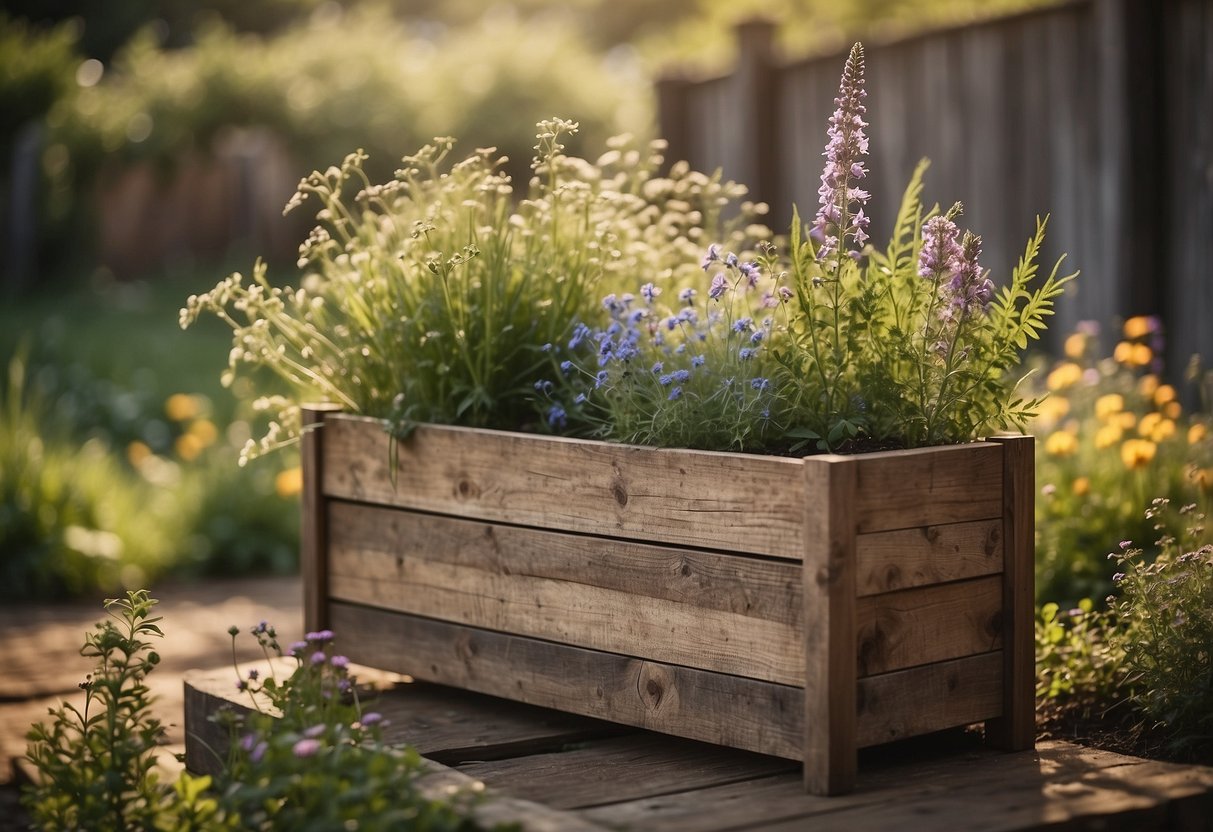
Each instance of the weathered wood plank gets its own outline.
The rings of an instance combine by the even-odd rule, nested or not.
[[[359,634],[342,647],[354,661],[430,681],[680,736],[795,759],[801,757],[803,690],[797,688],[504,634],[334,601],[331,611],[333,626],[337,632]]]
[[[1034,513],[1035,478],[1033,437],[1020,436],[995,439],[1005,450],[1005,533],[1007,552],[1003,589],[1004,699],[1003,716],[987,725],[989,738],[996,745],[1011,751],[1031,748],[1035,739],[1035,693],[1034,580],[1035,576]]]
[[[860,455],[855,457],[858,470],[855,513],[858,532],[863,533],[999,518],[1002,514],[1002,451],[999,446],[985,442],[962,445]]]
[[[857,568],[857,591],[861,596],[999,573],[1003,568],[1003,524],[1001,518],[964,523],[958,523],[859,535],[856,546]]]
[[[935,586],[918,588],[859,599],[856,614],[859,676],[868,676],[914,666],[988,652],[1002,648],[1003,642],[1002,605],[1003,601],[1002,576],[990,576]]]
[[[340,411],[339,406],[325,403],[305,404],[301,411],[302,426],[301,461],[303,483],[302,496],[300,554],[300,567],[302,574],[309,577],[304,586],[304,600],[303,609],[305,630],[314,631],[324,628],[327,602],[327,562],[325,497],[323,491],[323,437],[321,429],[326,417]]]
[[[586,584],[799,627],[802,605],[800,564],[586,535],[561,533],[333,500],[330,505],[331,528],[329,542],[333,559],[339,561],[353,554],[376,558],[375,575],[399,577],[405,559],[438,561],[500,575],[540,578]]]
[[[1208,807],[1213,788],[1213,769],[1154,763],[1061,742],[1042,742],[1037,753],[1007,753],[972,750],[943,754],[917,753],[909,758],[882,753],[865,760],[856,792],[828,798],[805,794],[796,774],[777,774],[770,777],[591,808],[577,813],[604,826],[670,832],[718,832],[743,829],[844,829],[856,832],[882,832],[889,829],[918,828],[956,832],[995,830],[1080,829],[1204,829],[1206,814],[1196,814],[1190,801],[1199,801]],[[1156,817],[1197,819],[1191,825],[1135,826],[1140,816],[1119,817],[1117,811],[1134,806],[1150,805]],[[1144,775],[1144,789],[1136,786],[1138,776]],[[997,794],[1004,786],[1010,795]]]
[[[392,552],[380,547],[369,549],[343,545],[342,524],[333,523],[329,581],[331,598],[512,634],[791,685],[803,684],[804,668],[800,631],[790,625],[596,585],[592,568],[579,578],[571,573],[567,581],[532,575],[504,548],[495,551],[497,568],[490,570],[450,562],[444,540],[431,537],[417,539],[406,551]],[[535,538],[538,533],[503,529],[506,537]]]
[[[857,743],[862,747],[890,742],[929,732],[976,723],[1000,715],[1003,704],[1003,659],[1001,651],[927,665],[866,678],[859,683]]]
[[[589,742],[583,747],[561,752],[461,766],[459,770],[483,782],[488,786],[524,799],[539,801],[558,809],[582,808],[748,780],[796,768],[796,764],[785,760],[648,734]]]
[[[830,456],[805,459],[806,493],[820,496],[807,500],[805,508],[806,546],[803,571],[804,597],[805,692],[804,780],[806,789],[817,794],[837,794],[854,788],[857,760],[857,691],[855,555],[856,518],[853,512],[857,495],[857,467],[854,460]]]
[[[500,522],[800,560],[803,550],[801,511],[804,496],[801,460],[736,454],[649,448],[455,427],[424,425],[397,446],[397,480],[393,487],[387,437],[376,420],[343,416],[326,420],[325,458],[342,461],[324,468],[327,496]]]

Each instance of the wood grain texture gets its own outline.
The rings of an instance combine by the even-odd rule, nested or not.
[[[334,559],[373,558],[376,564],[365,563],[365,573],[393,578],[409,559],[431,560],[503,576],[521,576],[589,585],[799,627],[801,612],[801,566],[797,563],[635,542],[595,536],[554,532],[333,500],[330,505],[331,526],[329,544]]]
[[[631,546],[629,553],[647,566],[627,579],[612,565],[611,542],[567,535],[554,542],[550,533],[481,524],[360,507],[340,511],[334,506],[329,584],[332,598],[501,632],[790,685],[803,685],[804,669],[800,630],[792,625],[666,598],[657,598],[639,589],[643,580],[657,587],[654,574],[678,554],[660,550],[654,559],[645,558],[644,547]],[[786,580],[790,564],[752,561],[751,572],[771,565]],[[617,586],[601,587],[596,579],[605,571]],[[403,545],[380,545],[395,532]],[[586,557],[581,550],[597,544]],[[380,544],[362,542],[378,536]],[[363,534],[355,534],[355,518]],[[784,590],[784,606],[792,601]]]
[[[858,745],[865,747],[986,720],[1001,713],[1003,701],[1003,658],[1001,650],[986,654],[927,665],[866,678],[860,681],[858,700]]]
[[[327,581],[327,520],[326,499],[323,492],[323,425],[326,417],[339,412],[339,406],[325,403],[304,404],[301,409],[302,428],[301,445],[302,491],[300,569],[305,578],[303,611],[305,630],[315,631],[326,627]]]
[[[926,526],[918,528],[859,535],[856,546],[857,572],[857,592],[862,596],[999,573],[1003,568],[1003,521],[999,518],[965,523]]]
[[[1018,436],[995,439],[1006,450],[1004,523],[1007,554],[1003,589],[1004,705],[1002,717],[987,724],[987,735],[996,746],[1009,750],[1024,750],[1032,747],[1035,739],[1035,689],[1034,588],[1035,567],[1034,502],[1035,496],[1034,437]]]
[[[804,602],[805,688],[804,776],[806,789],[816,794],[837,794],[853,789],[856,775],[857,689],[855,556],[856,520],[853,510],[857,501],[857,465],[853,458],[826,456],[805,459],[806,493],[814,496],[805,502]]]
[[[794,769],[795,764],[789,761],[649,734],[636,735],[597,741],[572,750],[462,766],[459,770],[482,781],[488,786],[528,800],[541,801],[552,807],[565,810],[634,800],[649,796],[702,788],[752,779]]]
[[[1003,645],[1003,588],[1001,575],[866,597],[859,600],[856,615],[856,633],[858,641],[858,672],[861,677],[1000,649]]]
[[[1002,514],[1002,452],[998,446],[986,443],[971,444],[862,455],[856,456],[856,505],[854,509],[857,529],[863,533],[1000,518]]]
[[[801,460],[736,454],[645,448],[589,441],[424,424],[397,447],[396,485],[391,482],[387,440],[378,421],[340,415],[327,423],[324,453],[334,463],[325,468],[325,493],[330,496],[483,520],[800,560],[803,549],[801,511],[804,496]]]
[[[803,693],[799,688],[687,668],[468,627],[334,601],[331,612],[334,630],[350,634],[342,646],[352,660],[429,681],[680,736],[792,759],[801,758]]]

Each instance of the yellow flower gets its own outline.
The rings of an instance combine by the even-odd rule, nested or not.
[[[1143,396],[1152,397],[1159,387],[1160,382],[1157,375],[1151,374],[1146,374],[1141,377],[1138,384],[1139,391]]]
[[[291,497],[299,493],[302,489],[302,468],[297,466],[296,467],[284,470],[278,474],[275,480],[275,484],[276,490],[279,496],[284,498]]]
[[[1045,445],[1046,451],[1051,454],[1058,456],[1069,456],[1076,452],[1078,445],[1076,437],[1072,434],[1066,431],[1058,431],[1049,435]]]
[[[193,434],[188,432],[178,437],[174,444],[175,451],[180,458],[188,462],[196,459],[203,449],[203,445],[200,439]]]
[[[166,415],[173,421],[179,422],[188,420],[197,416],[200,410],[197,399],[193,396],[181,393],[171,395],[166,401],[165,406]]]
[[[1123,435],[1123,431],[1119,425],[1113,423],[1102,426],[1096,434],[1094,442],[1097,449],[1105,449],[1111,447],[1120,441]]]
[[[1082,357],[1086,349],[1087,341],[1087,336],[1083,333],[1077,332],[1068,336],[1064,343],[1064,351],[1067,357],[1074,359],[1078,359]]]
[[[1124,410],[1124,400],[1122,395],[1113,393],[1100,396],[1095,403],[1095,414],[1102,421]]]
[[[1077,477],[1072,484],[1072,491],[1077,496],[1084,496],[1090,491],[1090,482],[1089,477]]]
[[[1156,427],[1163,419],[1162,414],[1155,412],[1150,412],[1143,416],[1137,426],[1139,434],[1144,437],[1151,435]]]
[[[1127,364],[1131,362],[1133,350],[1133,344],[1126,341],[1122,341],[1117,344],[1113,352],[1113,357],[1118,363]]]
[[[204,448],[214,443],[218,435],[217,427],[210,421],[206,419],[199,419],[190,424],[188,432],[199,440]]]
[[[1156,443],[1165,441],[1175,435],[1176,428],[1175,423],[1169,419],[1161,419],[1151,432],[1150,437]]]
[[[1182,413],[1182,407],[1178,401],[1170,401],[1162,408],[1162,412],[1169,418],[1177,420]]]
[[[1204,491],[1213,491],[1213,468],[1194,468],[1190,475],[1194,482]]]
[[[1173,386],[1165,384],[1158,387],[1155,391],[1153,397],[1156,405],[1160,407],[1176,399],[1176,392]]]
[[[1149,364],[1153,358],[1153,354],[1150,348],[1143,344],[1135,344],[1132,348],[1132,361],[1135,366],[1143,367]]]
[[[1039,418],[1048,422],[1056,422],[1070,412],[1070,401],[1063,396],[1055,395],[1050,395],[1041,403],[1038,414]]]
[[[1082,367],[1072,362],[1062,362],[1049,373],[1046,382],[1049,389],[1053,391],[1063,390],[1076,384],[1082,377]]]
[[[1202,423],[1194,423],[1189,428],[1187,435],[1189,444],[1196,444],[1205,438],[1208,432],[1206,426]]]
[[[1116,418],[1110,422],[1117,425],[1124,430],[1132,429],[1136,423],[1136,415],[1127,411],[1116,414]]]
[[[140,464],[152,454],[152,450],[142,441],[134,440],[127,446],[126,453],[127,457],[132,466],[138,468]]]
[[[1152,328],[1149,319],[1145,316],[1135,316],[1126,320],[1123,326],[1124,337],[1131,339],[1137,339],[1149,334]]]
[[[1121,447],[1121,454],[1122,460],[1126,467],[1132,470],[1143,467],[1152,461],[1156,452],[1156,447],[1154,443],[1143,439],[1128,439]]]

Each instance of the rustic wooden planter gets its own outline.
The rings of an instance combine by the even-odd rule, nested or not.
[[[1020,750],[1033,744],[1033,439],[1012,437],[965,445],[864,455],[785,458],[649,448],[463,428],[424,426],[395,448],[397,468],[392,474],[389,440],[378,421],[305,408],[303,568],[308,629],[333,628],[351,660],[424,680],[804,762],[806,789],[824,794],[850,790],[855,782],[857,748],[985,720],[987,734],[998,746]]]

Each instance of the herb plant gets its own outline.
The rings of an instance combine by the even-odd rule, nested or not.
[[[1038,283],[1036,261],[1046,225],[1040,221],[1009,281],[998,291],[979,262],[981,239],[956,225],[962,208],[927,209],[919,202],[925,163],[914,173],[900,207],[891,242],[883,253],[868,245],[867,192],[861,189],[867,151],[863,49],[856,43],[847,60],[829,129],[818,212],[807,233],[796,213],[784,256],[769,244],[754,252],[726,253],[712,245],[703,261],[704,275],[691,284],[652,279],[639,289],[642,297],[608,295],[597,329],[587,324],[566,344],[568,356],[554,346],[556,367],[535,388],[549,399],[548,424],[621,440],[715,448],[796,450],[810,443],[823,451],[961,443],[1007,427],[1023,428],[1041,401],[1016,396],[1017,381],[1009,375],[1019,363],[1019,352],[1041,333],[1070,276],[1059,276],[1061,261]],[[677,312],[653,303],[658,293],[679,298]],[[589,343],[591,355],[576,348]]]
[[[231,324],[235,336],[226,381],[248,367],[265,367],[278,375],[296,397],[318,396],[357,412],[390,419],[399,435],[420,421],[518,428],[542,418],[534,402],[533,383],[545,360],[542,345],[567,341],[577,321],[591,314],[600,292],[640,272],[670,275],[686,271],[708,228],[719,234],[721,210],[744,191],[676,164],[669,177],[655,177],[661,146],[638,149],[627,139],[616,140],[596,164],[565,155],[563,141],[578,125],[558,119],[540,123],[529,196],[515,203],[514,185],[498,171],[501,160],[487,148],[454,165],[448,161],[454,140],[441,139],[405,159],[393,182],[373,186],[362,170],[364,154],[354,153],[340,166],[307,177],[288,209],[312,198],[320,202],[319,224],[301,249],[299,290],[272,286],[259,263],[249,284],[235,274],[204,295],[190,298],[180,318],[185,327],[206,311]],[[264,402],[280,415],[261,442],[249,445],[250,455],[294,436],[295,401],[277,396]],[[759,207],[743,205],[739,223],[753,217]]]

